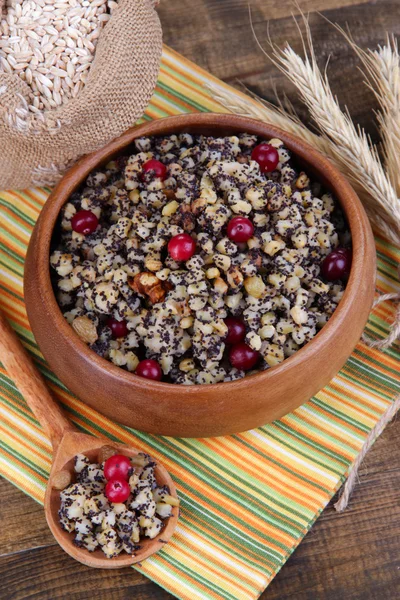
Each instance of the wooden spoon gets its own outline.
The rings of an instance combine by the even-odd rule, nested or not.
[[[159,550],[169,540],[175,529],[179,515],[179,508],[174,506],[172,515],[166,522],[165,527],[155,539],[144,538],[140,543],[140,548],[133,557],[125,552],[109,560],[99,548],[91,553],[85,549],[77,547],[73,542],[74,534],[66,532],[60,526],[58,516],[60,505],[60,491],[54,488],[55,478],[59,478],[60,471],[68,470],[73,475],[75,454],[84,453],[91,461],[96,462],[100,449],[105,446],[112,446],[118,452],[131,457],[136,456],[140,451],[127,446],[81,433],[70,423],[50,394],[46,384],[21,344],[17,336],[0,311],[0,359],[22,394],[51,441],[53,449],[53,462],[46,492],[44,506],[47,522],[56,540],[65,551],[76,560],[88,566],[100,568],[119,568],[140,562]],[[171,495],[177,498],[176,488],[167,470],[157,462],[155,473],[158,484],[162,486],[168,485]]]

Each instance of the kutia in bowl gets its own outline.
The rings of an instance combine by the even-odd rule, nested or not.
[[[290,154],[280,139],[263,140],[247,133],[223,137],[197,136],[185,133],[162,137],[141,137],[134,141],[135,153],[107,163],[104,168],[90,174],[83,186],[61,210],[60,233],[50,257],[57,299],[65,317],[79,337],[97,353],[117,365],[144,377],[186,385],[226,382],[275,366],[293,354],[313,338],[332,316],[343,294],[351,265],[351,237],[341,209],[331,194],[325,192],[303,172],[294,170]]]
[[[374,287],[374,246],[367,219],[355,193],[331,164],[310,147],[271,126],[247,119],[228,115],[188,115],[161,120],[132,130],[98,153],[82,160],[64,179],[45,206],[30,244],[25,282],[28,314],[38,343],[53,369],[83,400],[121,422],[154,433],[188,436],[215,435],[245,430],[283,415],[319,390],[336,373],[351,352],[360,335],[370,309]],[[43,308],[49,315],[56,337],[43,335]],[[84,343],[78,336],[84,325],[91,326],[91,339]],[[49,254],[55,276],[56,299],[50,279]],[[89,386],[83,388],[75,373],[79,368]],[[68,324],[56,304],[60,302]],[[54,353],[55,337],[59,351]]]

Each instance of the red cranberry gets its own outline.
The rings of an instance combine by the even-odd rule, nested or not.
[[[110,502],[117,503],[122,503],[126,501],[130,495],[130,487],[127,481],[119,478],[115,478],[108,481],[105,487],[105,494],[107,498]]]
[[[256,351],[249,347],[244,341],[238,343],[232,347],[229,353],[229,359],[233,367],[243,371],[251,370],[256,364],[260,358],[260,354]]]
[[[124,337],[128,334],[128,330],[126,321],[124,320],[119,321],[119,320],[113,318],[109,318],[106,323],[106,326],[111,329],[112,334],[113,338],[119,338]]]
[[[162,373],[161,368],[158,362],[152,359],[144,359],[137,365],[135,373],[140,376],[149,379],[153,380],[160,381],[162,377]]]
[[[186,261],[190,259],[194,254],[196,249],[196,243],[194,239],[187,233],[183,233],[175,236],[169,241],[168,246],[168,252],[172,259],[176,261]]]
[[[246,242],[253,236],[254,231],[254,227],[252,223],[247,217],[238,216],[231,219],[228,224],[227,229],[228,238],[237,243],[241,243]]]
[[[335,251],[336,252],[343,255],[347,256],[350,260],[351,262],[352,258],[352,253],[350,249],[348,248],[336,248]]]
[[[338,248],[326,256],[321,265],[321,272],[324,279],[328,281],[343,280],[347,280],[349,275],[352,261],[352,254],[350,249]]]
[[[279,156],[278,152],[275,147],[274,147],[269,144],[264,142],[255,147],[252,152],[251,158],[259,164],[261,172],[271,172],[275,170],[279,162]]]
[[[227,317],[224,321],[228,328],[228,332],[225,341],[226,344],[231,345],[236,344],[244,339],[246,332],[246,328],[244,323],[241,319],[233,317]]]
[[[143,164],[142,171],[143,176],[150,171],[154,172],[155,177],[164,180],[166,179],[167,169],[165,165],[159,161],[155,159],[151,159]]]
[[[129,474],[132,468],[131,463],[128,457],[120,454],[117,454],[112,456],[105,462],[104,467],[104,475],[107,480],[115,479],[119,479],[128,480]]]
[[[93,233],[96,229],[98,225],[98,219],[96,215],[92,212],[88,210],[80,210],[72,217],[71,222],[72,229],[76,232],[82,234],[87,235]]]

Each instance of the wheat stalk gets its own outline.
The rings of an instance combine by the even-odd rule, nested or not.
[[[237,91],[228,89],[215,83],[207,83],[204,85],[211,93],[215,100],[232,112],[273,124],[278,127],[301,138],[324,154],[331,155],[331,142],[323,137],[311,132],[300,120],[293,112],[288,112],[280,102],[278,107],[264,99],[258,97],[247,89],[247,93],[257,99],[250,102],[248,97],[243,96],[243,98],[238,95]]]
[[[400,205],[397,195],[386,174],[380,161],[377,150],[363,130],[359,127],[355,127],[348,113],[342,112],[336,99],[332,93],[326,73],[322,74],[317,64],[313,48],[309,26],[305,19],[307,42],[307,49],[304,43],[305,55],[303,60],[289,45],[282,50],[271,42],[272,60],[297,88],[312,117],[321,131],[334,144],[335,160],[350,179],[362,198],[366,211],[370,218],[385,234],[398,243],[400,239]]]
[[[330,88],[326,72],[322,74],[317,64],[312,43],[310,29],[307,21],[303,16],[306,32],[306,43],[302,35],[304,54],[303,60],[288,44],[282,51],[269,39],[272,55],[261,49],[297,88],[312,117],[322,133],[318,135],[311,132],[291,113],[286,112],[282,105],[276,107],[266,102],[257,102],[230,91],[222,86],[209,86],[215,98],[230,110],[271,122],[303,138],[334,161],[341,171],[348,177],[359,194],[372,224],[381,232],[395,243],[400,243],[400,205],[394,184],[394,174],[387,175],[380,161],[377,150],[363,130],[359,127],[355,127],[348,113],[342,111]],[[382,54],[381,48],[374,63],[385,60],[386,78],[389,82],[394,96],[395,84],[400,85],[397,74],[391,79],[388,73],[394,57],[389,57],[387,50]],[[386,144],[386,163],[393,165],[397,146],[393,141]],[[388,122],[388,111],[383,111],[380,123]],[[385,141],[389,134],[389,125],[386,125]],[[398,56],[397,50],[390,53]]]
[[[371,67],[375,65],[375,73],[380,76],[375,80],[379,87],[379,93],[376,94],[381,103],[382,110],[378,118],[384,145],[385,164],[388,175],[396,191],[398,196],[400,196],[400,171],[399,167],[400,147],[400,65],[397,43],[393,41],[393,46],[382,47],[371,55]]]
[[[350,34],[337,25],[334,26],[342,33],[362,62],[370,82],[368,86],[375,95],[380,107],[377,117],[383,144],[383,151],[386,172],[398,196],[400,196],[400,171],[399,167],[400,147],[400,58],[397,41],[394,37],[388,35],[386,45],[380,46],[374,51],[364,51],[356,45]]]

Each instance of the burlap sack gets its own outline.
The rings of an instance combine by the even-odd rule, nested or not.
[[[119,0],[119,4],[100,36],[95,56],[86,85],[77,97],[64,105],[47,113],[44,122],[33,115],[28,128],[17,120],[15,111],[23,101],[21,97],[28,97],[28,86],[18,76],[0,73],[0,189],[28,187],[32,185],[54,185],[68,167],[81,156],[99,148],[125,131],[142,115],[156,84],[162,48],[162,34],[154,0]],[[0,0],[0,10],[5,1]]]

